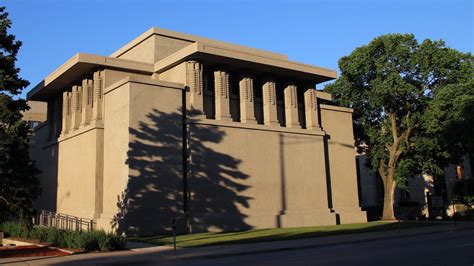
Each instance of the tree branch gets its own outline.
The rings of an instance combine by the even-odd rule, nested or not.
[[[12,203],[5,198],[6,197],[0,196],[0,199],[4,201],[8,206],[12,206],[16,208],[19,208],[19,206],[15,204]]]
[[[395,114],[391,113],[388,113],[389,119],[390,117],[391,124],[391,128],[392,132],[393,140],[394,143],[398,141],[398,131],[396,122],[396,118]]]

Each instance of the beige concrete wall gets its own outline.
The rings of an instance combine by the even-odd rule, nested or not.
[[[214,122],[215,125],[195,124],[190,127],[189,145],[191,157],[190,172],[188,179],[190,194],[191,227],[193,231],[227,231],[257,228],[307,226],[336,224],[335,215],[330,213],[327,203],[326,183],[322,136],[291,133],[275,130],[270,130],[265,126],[256,126],[252,129],[247,128],[242,124],[236,123]]]
[[[154,63],[162,59],[188,45],[192,43],[192,42],[171,37],[159,35],[152,35],[141,42],[123,54],[118,57],[118,58],[150,63]]]
[[[365,213],[360,210],[357,189],[356,162],[355,158],[356,152],[354,148],[354,142],[352,122],[352,113],[351,109],[320,104],[320,108],[322,129],[328,134],[327,156],[328,156],[329,171],[332,195],[331,194],[333,208],[340,218],[341,223],[363,222],[367,221]]]
[[[156,62],[170,55],[179,50],[192,43],[191,41],[165,36],[159,35],[155,35],[155,43],[156,43],[154,51],[155,51],[155,62]]]
[[[58,162],[58,145],[55,143],[48,143],[47,139],[48,139],[49,130],[46,123],[35,129],[35,143],[30,148],[30,153],[31,159],[35,161],[36,166],[41,172],[38,176],[41,188],[41,193],[39,197],[36,201],[35,207],[40,210],[56,211],[57,193],[57,186],[58,180],[57,176]]]
[[[101,220],[105,220],[103,225],[99,220],[97,225],[106,229],[110,228],[110,223],[112,219],[117,212],[117,202],[126,185],[129,173],[126,163],[129,139],[128,126],[129,128],[129,117],[130,107],[129,103],[130,97],[130,84],[123,84],[109,91],[110,87],[105,88],[106,92],[104,96],[104,117],[106,118],[104,122],[104,164],[103,169],[104,173],[103,184],[104,188],[103,195],[103,212],[101,215]]]
[[[158,79],[161,80],[171,82],[175,82],[179,83],[186,84],[186,61],[182,63],[177,65],[163,72],[158,75]]]
[[[103,136],[103,129],[92,129],[84,132],[75,132],[59,142],[59,150],[58,171],[57,212],[91,219],[97,216],[100,209],[100,205],[96,205],[96,202],[101,202],[101,187],[97,187],[97,179],[101,179],[100,174],[102,166],[101,161],[101,157],[103,153],[101,146],[96,144],[102,142]]]
[[[170,229],[170,219],[182,210],[183,167],[182,130],[182,101],[183,85],[144,78],[142,79],[122,80],[106,89],[105,100],[105,110],[104,179],[104,204],[103,213],[97,223],[101,229],[124,231],[129,235],[162,232]]]
[[[103,83],[104,89],[104,93],[107,93],[110,88],[113,88],[110,86],[116,83],[116,82],[121,80],[127,77],[136,78],[147,78],[148,76],[143,74],[133,73],[129,73],[129,72],[111,69],[105,69],[104,72],[104,85]]]
[[[46,120],[47,112],[47,103],[43,102],[33,101],[28,101],[27,103],[30,108],[30,109],[24,112],[22,112],[23,117],[22,119],[26,121],[35,121],[42,122]]]
[[[154,53],[155,39],[152,35],[150,37],[144,40],[140,43],[122,55],[118,57],[118,58],[138,61],[150,63],[154,63]]]

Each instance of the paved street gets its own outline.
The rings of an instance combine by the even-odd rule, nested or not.
[[[474,262],[474,231],[471,223],[466,223],[455,228],[451,225],[388,231],[317,238],[249,244],[191,248],[178,250],[178,256],[175,257],[170,247],[141,247],[126,251],[103,253],[91,253],[60,257],[46,258],[28,258],[0,260],[0,264],[25,265],[49,264],[60,265],[68,265],[72,264],[81,265],[180,265],[322,265],[446,265],[467,265],[472,266]]]
[[[371,241],[367,242],[339,245],[327,247],[310,248],[299,250],[295,250],[240,256],[188,261],[166,264],[169,265],[189,265],[192,261],[192,265],[293,265],[382,265],[386,266],[393,265],[467,265],[472,266],[474,263],[474,231],[467,231],[445,232],[432,235],[399,238],[395,239]]]

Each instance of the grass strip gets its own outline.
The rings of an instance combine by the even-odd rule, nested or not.
[[[419,221],[415,222],[390,222],[377,221],[373,222],[327,226],[284,228],[258,229],[238,232],[230,232],[218,233],[214,232],[179,235],[176,237],[177,247],[198,247],[233,244],[244,244],[262,242],[290,240],[328,236],[382,231],[404,229],[429,226],[443,225],[443,222],[423,222]],[[172,245],[173,241],[172,236],[164,235],[156,235],[158,236],[130,237],[127,240],[158,245]]]

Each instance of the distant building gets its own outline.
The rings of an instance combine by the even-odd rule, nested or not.
[[[423,175],[407,178],[408,190],[401,190],[397,189],[395,195],[395,204],[398,205],[401,203],[417,203],[418,207],[417,218],[436,218],[430,216],[428,205],[428,198],[427,193],[431,196],[437,196],[442,197],[447,210],[447,215],[452,215],[452,207],[450,203],[452,199],[453,189],[453,185],[458,179],[455,165],[450,165],[444,169],[445,174],[444,177],[437,180],[429,175]],[[382,180],[378,173],[370,169],[367,165],[367,156],[363,155],[359,155],[357,159],[358,169],[358,175],[360,187],[360,197],[361,207],[367,211],[369,220],[379,219],[382,213],[384,192]],[[472,178],[472,171],[469,156],[465,156],[462,165],[464,178]],[[403,212],[402,216],[407,214]]]
[[[178,217],[179,227],[193,231],[225,231],[261,228],[323,225],[366,221],[366,215],[359,207],[351,109],[335,106],[330,95],[316,90],[314,85],[336,78],[336,71],[289,61],[288,56],[156,28],[152,28],[108,57],[81,53],[71,58],[28,93],[28,100],[48,102],[48,123],[36,131],[38,140],[33,155],[42,171],[41,178],[43,192],[38,208],[94,219],[97,227],[132,234],[169,231],[172,217]]]
[[[33,129],[41,123],[45,121],[46,121],[47,115],[47,105],[45,102],[33,101],[28,101],[27,103],[30,108],[30,109],[24,112],[22,112],[23,117],[22,119],[28,122],[29,125],[31,129]]]
[[[31,131],[28,137],[28,142],[32,149],[34,149],[34,147],[36,140],[34,132],[35,128],[39,126],[45,121],[46,121],[47,115],[47,105],[45,102],[33,101],[28,101],[27,103],[30,108],[29,110],[22,112],[23,117],[21,118],[25,121],[27,121],[29,128],[30,126]]]

